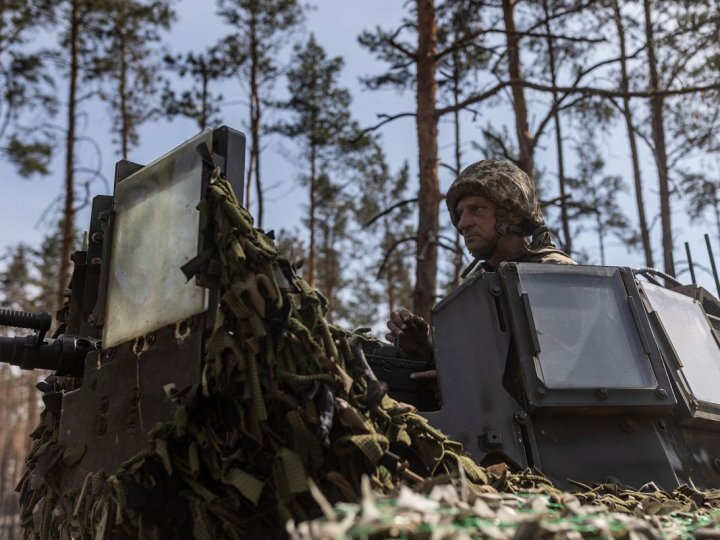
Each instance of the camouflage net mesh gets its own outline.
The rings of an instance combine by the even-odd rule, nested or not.
[[[253,227],[252,218],[239,204],[227,182],[215,174],[206,201],[200,205],[201,219],[214,231],[218,257],[206,270],[220,279],[222,297],[197,389],[166,387],[167,396],[177,404],[173,420],[153,428],[147,449],[127,461],[113,474],[89,473],[80,490],[64,490],[60,481],[64,468],[80,461],[83,449],[63,448],[58,443],[58,417],[46,409],[27,460],[27,471],[20,484],[22,517],[26,538],[234,538],[290,536],[297,538],[454,538],[477,537],[555,537],[571,530],[557,520],[570,519],[573,531],[582,535],[620,537],[632,529],[607,520],[609,529],[585,523],[600,511],[631,517],[636,514],[688,516],[682,534],[718,525],[719,493],[701,494],[687,488],[672,494],[635,492],[619,487],[583,488],[584,493],[573,496],[560,492],[544,477],[527,472],[513,475],[506,470],[484,470],[463,453],[462,446],[428,424],[412,407],[385,396],[383,387],[371,374],[359,350],[373,339],[326,324],[326,299],[290,271],[290,264],[280,258],[271,239]]]
[[[187,400],[188,389],[166,388],[168,398],[177,402],[174,420],[154,428],[148,449],[124,463],[115,474],[89,473],[81,490],[66,492],[59,483],[63,467],[76,463],[83,453],[58,447],[58,419],[45,412],[41,427],[33,434],[34,446],[27,461],[28,471],[21,485],[22,518],[28,535],[47,538],[138,536],[140,530],[147,537],[190,536],[202,539],[222,537],[243,538],[252,532],[266,534],[284,531],[287,519],[304,520],[320,514],[309,488],[313,484],[333,501],[358,501],[361,477],[366,474],[375,490],[386,493],[399,483],[402,467],[380,464],[389,449],[402,454],[412,448],[412,456],[422,464],[422,474],[456,474],[461,466],[472,487],[486,484],[486,473],[464,454],[461,446],[430,426],[415,410],[384,395],[380,384],[368,378],[357,348],[370,337],[350,334],[325,323],[326,300],[301,279],[291,275],[293,290],[283,290],[277,280],[278,253],[271,239],[253,227],[251,216],[240,206],[226,181],[215,177],[200,215],[211,220],[219,259],[211,269],[221,280],[222,300],[203,363],[198,394]]]

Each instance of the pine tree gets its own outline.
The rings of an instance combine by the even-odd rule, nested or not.
[[[158,90],[159,53],[157,47],[161,38],[161,31],[169,28],[174,15],[169,0],[96,0],[86,20],[85,43],[83,58],[85,79],[98,83],[100,98],[107,103],[112,111],[113,128],[122,158],[127,160],[129,148],[139,142],[138,128],[144,122],[154,117],[159,111],[153,100]]]
[[[418,315],[429,319],[431,309],[435,302],[437,283],[437,262],[439,227],[439,204],[441,200],[439,181],[437,87],[436,72],[440,59],[452,52],[457,43],[447,44],[444,53],[438,50],[436,6],[434,0],[416,0],[411,6],[409,14],[395,32],[376,28],[374,32],[364,31],[358,38],[361,45],[390,66],[386,73],[365,79],[365,84],[372,89],[391,87],[406,89],[415,87],[416,110],[413,114],[405,113],[388,118],[383,123],[396,118],[411,115],[415,116],[418,145],[419,185],[418,192],[418,221],[416,239],[416,272],[413,296],[413,309]]]
[[[195,120],[201,130],[211,127],[219,122],[219,116],[220,106],[223,101],[223,94],[211,92],[210,85],[226,79],[233,74],[233,67],[229,62],[223,50],[213,46],[201,52],[189,52],[185,54],[169,55],[164,56],[165,65],[168,70],[175,73],[182,79],[189,78],[191,83],[190,88],[180,91],[174,88],[178,85],[176,81],[165,80],[162,96],[162,107],[164,114],[170,118],[181,116]]]
[[[244,205],[250,207],[251,188],[254,184],[257,198],[257,211],[255,215],[258,226],[262,228],[263,218],[263,192],[260,163],[261,155],[261,136],[263,132],[262,114],[264,105],[268,102],[268,95],[280,73],[277,56],[287,42],[303,21],[302,7],[297,0],[218,0],[219,14],[236,32],[222,39],[218,46],[224,51],[225,61],[241,74],[241,78],[247,82],[249,96],[250,156],[248,167]]]
[[[607,264],[606,253],[608,237],[613,236],[630,245],[635,244],[638,239],[629,222],[619,205],[619,197],[628,189],[621,176],[604,174],[605,164],[593,139],[593,133],[587,132],[575,148],[578,160],[577,173],[576,177],[567,179],[569,186],[573,189],[574,199],[569,209],[572,221],[577,224],[575,234],[579,234],[586,226],[596,234],[600,265]]]
[[[630,104],[630,97],[626,94],[622,99],[622,106],[621,113],[625,122],[630,150],[630,154],[632,165],[640,235],[642,243],[646,266],[651,268],[655,266],[645,208],[639,153],[637,145],[637,137],[635,124]],[[619,74],[620,90],[627,94],[630,89],[630,79],[628,71],[629,55],[627,48],[626,24],[623,17],[618,0],[612,0],[613,19],[616,28],[619,53]]]
[[[61,240],[63,236],[63,224],[60,220],[44,237],[39,247],[32,251],[32,264],[31,281],[33,289],[33,306],[36,311],[46,311],[54,315],[58,307],[56,303],[56,290],[57,276],[60,268],[61,248]],[[73,233],[72,245],[76,245],[79,240],[79,234],[77,228]]]
[[[720,241],[720,176],[716,163],[715,167],[708,167],[701,172],[680,171],[681,182],[680,183],[688,210],[691,221],[695,222],[703,220],[709,212],[716,231],[717,236]]]
[[[347,320],[349,314],[343,293],[347,282],[346,274],[348,254],[352,252],[349,248],[348,226],[352,201],[337,184],[333,182],[328,174],[323,172],[319,176],[317,182],[317,199],[322,202],[317,206],[316,225],[317,230],[316,281],[317,289],[328,299],[329,309],[327,316],[328,321],[333,322],[340,320]]]
[[[92,0],[66,0],[54,4],[54,8],[58,14],[58,24],[61,28],[58,56],[63,59],[62,69],[65,73],[68,88],[66,106],[64,182],[61,216],[62,235],[60,241],[60,263],[57,275],[55,308],[61,307],[64,301],[64,292],[70,280],[70,257],[74,247],[75,238],[76,194],[77,185],[76,174],[78,166],[76,152],[78,117],[80,113],[80,105],[83,100],[81,94],[83,78],[83,52],[87,50],[87,22],[95,8]]]
[[[40,396],[34,387],[38,377],[32,372],[21,373],[7,365],[0,364],[0,428],[0,516],[9,516],[17,513],[18,497],[14,492],[19,476],[22,462],[28,449],[29,434],[37,422],[37,402]],[[34,309],[31,272],[32,268],[31,248],[21,243],[14,246],[10,246],[0,260],[5,263],[4,268],[0,275],[0,307],[13,310],[30,311]],[[4,327],[0,327],[0,335],[22,335],[23,330]],[[4,532],[10,536],[4,536],[12,539],[12,527]],[[32,428],[28,425],[32,421]]]
[[[15,166],[19,175],[25,177],[35,174],[47,174],[54,144],[53,132],[38,125],[44,124],[39,118],[53,115],[58,107],[48,63],[48,52],[42,49],[33,50],[33,39],[38,32],[43,30],[48,20],[43,13],[49,9],[49,0],[5,0],[0,5],[0,153]]]
[[[658,172],[660,199],[664,272],[675,276],[670,201],[670,192],[667,153],[663,113],[665,98],[661,95],[655,94],[650,100],[652,135],[655,159]],[[652,16],[651,0],[643,0],[646,42],[650,89],[656,92],[660,90],[661,86],[655,49],[655,39]]]
[[[697,221],[709,213],[716,228],[720,232],[720,210],[718,206],[718,164],[716,156],[720,148],[720,110],[717,105],[720,98],[720,90],[716,89],[698,93],[670,98],[665,101],[663,110],[668,142],[667,151],[671,195],[686,196],[685,203],[692,221]],[[680,2],[667,16],[678,26],[674,32],[665,31],[663,38],[658,40],[658,56],[662,56],[660,63],[662,76],[671,84],[673,79],[672,73],[680,71],[674,77],[696,86],[708,86],[720,80],[720,12],[716,4]]]
[[[490,58],[490,52],[480,39],[471,40],[467,45],[457,46],[466,39],[469,29],[478,29],[484,27],[483,15],[486,2],[482,0],[464,0],[460,2],[451,2],[443,4],[438,8],[438,46],[441,50],[448,46],[452,47],[451,52],[442,57],[437,68],[439,100],[448,102],[454,108],[452,115],[454,152],[452,162],[440,164],[452,171],[453,176],[458,176],[463,167],[462,151],[463,141],[461,134],[461,116],[462,110],[459,106],[463,98],[474,90],[478,80],[478,72],[486,67]],[[455,229],[453,241],[453,260],[450,287],[454,288],[460,284],[461,274],[465,264],[463,255],[464,245],[459,231]],[[476,120],[477,111],[474,111],[473,120]]]
[[[273,130],[291,139],[297,144],[306,163],[306,168],[301,178],[309,191],[309,202],[307,210],[308,243],[307,254],[303,271],[306,279],[312,286],[316,285],[316,273],[318,212],[323,203],[320,191],[320,177],[322,173],[333,169],[333,163],[340,160],[338,153],[351,139],[350,93],[338,85],[338,78],[344,62],[339,57],[329,58],[312,34],[306,44],[296,46],[294,56],[287,74],[289,99],[277,104],[279,108],[288,112],[292,118],[275,124]]]
[[[5,263],[5,268],[0,274],[1,297],[0,304],[3,308],[24,311],[32,310],[33,305],[30,288],[32,284],[32,280],[30,272],[31,264],[31,248],[25,244],[22,243],[8,247],[5,255],[1,258]],[[0,332],[4,332],[6,328],[0,327]]]
[[[378,143],[374,143],[353,165],[357,179],[354,183],[355,191],[352,196],[358,202],[354,206],[355,218],[362,230],[355,235],[357,246],[352,252],[362,251],[365,255],[361,260],[352,283],[353,290],[357,291],[352,300],[353,323],[357,326],[371,326],[389,319],[390,312],[401,307],[410,307],[412,299],[412,282],[414,229],[412,225],[413,209],[410,205],[400,203],[408,201],[409,167],[407,161],[395,175],[391,174],[384,152]]]
[[[698,2],[655,2],[644,0],[642,6],[643,44],[646,52],[642,68],[647,75],[646,83],[650,90],[648,98],[649,116],[645,124],[650,125],[650,132],[641,131],[653,154],[658,178],[664,271],[674,276],[674,255],[672,197],[682,194],[674,179],[683,168],[680,162],[712,150],[720,127],[720,116],[716,106],[719,89],[717,64],[713,64],[713,58],[718,52],[718,27],[720,16],[716,6]],[[682,92],[672,93],[680,85]]]

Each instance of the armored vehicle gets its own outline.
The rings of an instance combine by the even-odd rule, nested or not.
[[[651,482],[669,491],[685,483],[703,489],[720,487],[720,350],[718,346],[720,303],[702,287],[674,285],[671,289],[635,277],[631,268],[503,263],[497,273],[476,273],[434,307],[432,321],[441,405],[428,403],[428,392],[421,382],[407,381],[408,371],[428,368],[411,360],[370,358],[378,373],[390,382],[390,394],[417,404],[427,419],[464,444],[465,449],[482,465],[504,462],[519,468],[533,467],[550,477],[557,485],[569,488],[576,484],[616,483],[639,487]]]
[[[429,423],[452,437],[480,464],[508,463],[512,468],[536,468],[561,486],[610,482],[639,486],[651,482],[667,490],[688,483],[702,489],[720,486],[720,304],[704,289],[692,286],[669,288],[638,279],[630,268],[503,263],[497,273],[477,272],[435,306],[432,323],[439,391],[408,378],[410,372],[428,367],[362,338],[372,370],[350,373],[369,382],[362,399],[370,404],[379,379],[388,382],[390,396],[415,405]],[[209,224],[207,191],[216,178],[224,176],[237,194],[243,194],[244,136],[228,127],[205,131],[145,167],[123,160],[116,165],[114,195],[95,197],[85,247],[73,254],[74,268],[67,305],[59,314],[61,325],[53,338],[46,338],[50,316],[0,311],[1,324],[37,330],[34,335],[0,339],[0,360],[27,369],[50,369],[55,375],[40,385],[46,408],[45,424],[55,422],[57,432],[37,441],[39,449],[54,448],[30,457],[31,468],[23,484],[27,527],[40,498],[100,489],[87,479],[97,472],[111,479],[118,469],[136,470],[133,460],[151,447],[170,475],[174,468],[164,443],[153,442],[160,424],[171,422],[177,432],[194,393],[210,394],[208,379],[239,360],[212,342],[213,332],[230,321],[249,321],[256,338],[228,331],[227,340],[241,340],[243,350],[227,346],[236,356],[258,354],[257,334],[279,341],[288,335],[286,296],[308,291],[289,266],[258,253],[256,267],[239,289],[223,290],[219,283],[233,273],[217,261],[243,261],[261,248],[233,243],[238,231],[222,237],[233,257],[217,259],[217,232]],[[205,414],[222,416],[226,438],[237,439],[227,426],[243,422],[226,411],[236,399],[249,399],[254,414],[269,417],[255,394],[264,385],[250,360],[250,378],[240,386],[238,396],[224,394]],[[272,369],[303,386],[298,396],[317,407],[322,432],[322,398],[328,377],[309,380]],[[181,470],[184,479],[213,504],[198,478],[198,448],[189,443],[188,471]],[[263,483],[238,472],[229,482],[257,504]],[[127,492],[117,488],[113,495],[118,505],[150,504],[157,491]],[[52,489],[31,497],[59,461],[63,464]],[[253,420],[241,429],[242,436],[259,440],[264,432]],[[336,379],[347,381],[344,369],[325,357],[321,359]],[[291,493],[292,455],[279,454]],[[327,331],[321,340],[326,350],[342,347]],[[306,340],[294,326],[287,350]],[[216,353],[221,360],[211,371],[202,360]],[[171,483],[163,487],[168,513],[172,511]],[[258,329],[256,314],[268,324],[269,330]],[[202,450],[229,442],[212,439]],[[245,296],[253,316],[237,300]],[[293,437],[306,436],[294,423]],[[321,437],[327,441],[333,415]],[[100,521],[105,532],[108,508]],[[231,306],[223,316],[219,304]],[[335,398],[335,409],[347,404]],[[389,455],[382,443],[378,455]]]

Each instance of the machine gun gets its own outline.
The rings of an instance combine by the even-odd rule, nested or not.
[[[101,342],[97,339],[63,335],[53,339],[46,340],[45,336],[52,324],[52,317],[47,313],[35,314],[4,309],[0,309],[0,326],[8,326],[17,328],[32,329],[38,331],[34,335],[11,337],[0,337],[0,360],[26,370],[42,369],[54,371],[57,375],[65,376],[82,377],[85,356],[88,352],[100,350]]]

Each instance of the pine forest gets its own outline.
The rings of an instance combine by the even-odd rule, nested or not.
[[[71,254],[82,245],[93,195],[111,194],[115,162],[122,159],[146,164],[201,130],[226,125],[246,134],[245,191],[239,195],[260,228],[273,232],[284,255],[300,264],[303,278],[329,300],[328,320],[348,328],[369,327],[380,337],[391,310],[404,306],[428,319],[433,305],[457,284],[471,258],[451,223],[443,200],[448,186],[463,167],[481,159],[502,157],[535,178],[545,218],[558,246],[580,263],[655,268],[690,283],[690,247],[699,283],[715,294],[707,248],[720,249],[720,2],[679,0],[315,0],[312,5],[290,0],[5,0],[0,6],[0,308],[55,314],[62,305],[72,270]],[[15,490],[42,404],[36,386],[48,373],[24,372],[0,363],[0,540],[20,538]],[[2,335],[18,335],[25,330],[1,328]]]

